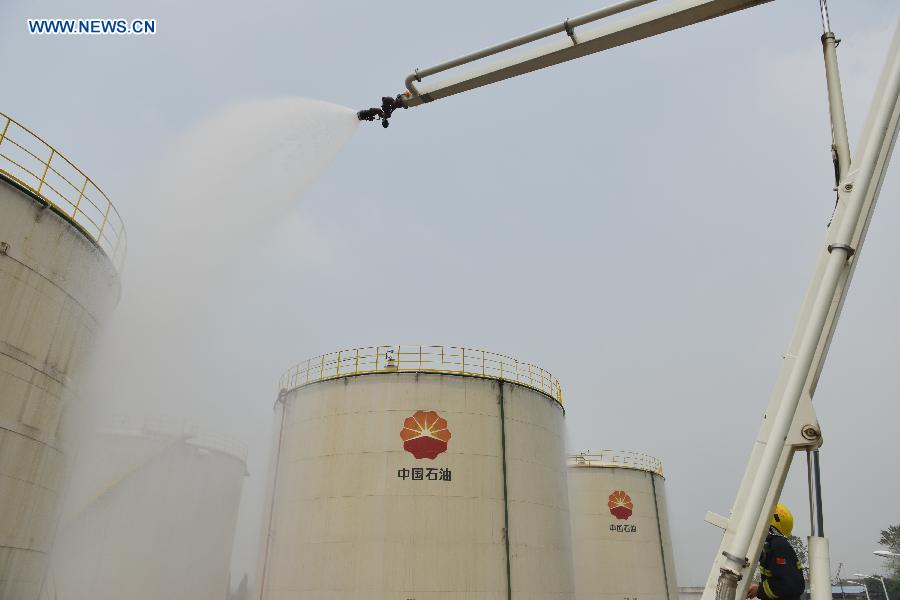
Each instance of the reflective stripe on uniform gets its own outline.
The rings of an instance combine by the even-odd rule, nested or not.
[[[762,588],[766,596],[771,599],[775,600],[779,598],[772,590],[769,584],[768,580],[763,582]]]

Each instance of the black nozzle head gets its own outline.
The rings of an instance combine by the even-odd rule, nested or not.
[[[371,108],[358,111],[357,116],[360,121],[372,121],[382,118],[383,114],[382,110],[379,108]]]
[[[381,106],[366,109],[358,111],[357,116],[361,121],[368,121],[381,120],[383,128],[389,127],[389,120],[395,110],[402,108],[409,108],[403,103],[403,94],[399,94],[395,97],[382,97]]]

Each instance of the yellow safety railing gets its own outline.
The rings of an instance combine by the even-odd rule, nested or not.
[[[10,180],[46,202],[67,219],[103,250],[118,270],[123,265],[126,248],[126,240],[124,224],[120,215],[103,191],[85,174],[64,156],[33,132],[5,114],[0,113],[0,177]]]
[[[662,462],[656,458],[639,452],[606,450],[588,451],[570,456],[569,466],[582,467],[610,467],[627,468],[648,471],[663,476]]]
[[[308,384],[339,377],[380,372],[422,372],[466,375],[483,377],[513,382],[539,391],[551,397],[562,405],[562,392],[558,380],[545,369],[508,356],[482,350],[450,346],[381,345],[337,351],[309,359],[291,368],[281,377],[280,390],[290,391]]]

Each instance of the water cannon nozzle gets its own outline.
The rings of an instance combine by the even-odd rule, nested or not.
[[[403,101],[403,94],[399,94],[395,97],[382,97],[381,106],[365,109],[358,111],[357,116],[360,121],[370,121],[381,120],[383,129],[389,127],[389,120],[395,110],[402,108],[404,109],[408,108]]]

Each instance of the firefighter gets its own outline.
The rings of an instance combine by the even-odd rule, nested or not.
[[[766,540],[759,561],[759,570],[761,574],[761,582],[752,584],[748,589],[747,598],[758,598],[762,600],[799,600],[806,589],[801,565],[794,550],[788,541],[793,527],[793,516],[785,505],[778,503],[775,509]]]

